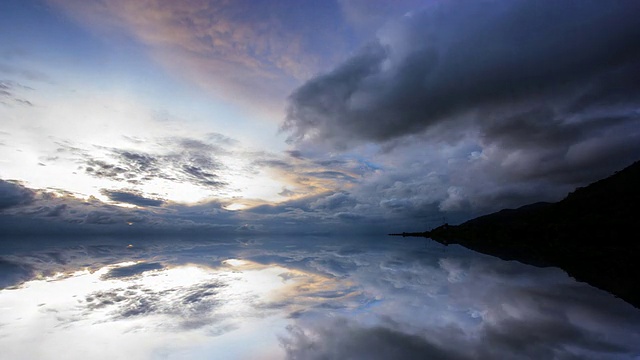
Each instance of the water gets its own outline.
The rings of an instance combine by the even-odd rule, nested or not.
[[[537,268],[478,254],[456,246],[446,247],[424,239],[379,237],[358,238],[342,237],[247,237],[216,239],[119,239],[101,238],[79,239],[36,239],[3,247],[0,254],[1,282],[6,288],[0,291],[0,346],[3,359],[24,359],[356,359],[640,359],[640,311],[609,294],[572,279],[557,268]]]

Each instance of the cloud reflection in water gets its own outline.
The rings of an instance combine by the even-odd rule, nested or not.
[[[557,268],[540,269],[476,254],[456,246],[447,247],[419,240],[322,238],[232,240],[139,240],[133,252],[126,241],[111,241],[109,246],[79,242],[40,251],[55,255],[60,261],[46,263],[50,273],[63,268],[66,272],[37,279],[0,291],[0,343],[6,356],[17,359],[85,358],[188,358],[335,359],[442,358],[449,359],[540,358],[633,359],[640,355],[640,311],[603,292],[574,281]],[[22,249],[23,253],[5,254],[1,259],[20,268],[33,267],[43,270],[43,253]],[[4,281],[16,278],[10,271],[2,276]]]

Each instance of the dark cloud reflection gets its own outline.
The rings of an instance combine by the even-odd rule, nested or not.
[[[436,344],[431,343],[424,338],[420,336],[403,333],[389,328],[381,327],[375,327],[371,328],[359,327],[350,324],[345,320],[335,322],[331,327],[317,329],[313,337],[306,334],[301,328],[293,327],[288,328],[289,336],[281,339],[283,346],[286,351],[288,359],[369,359],[374,360],[381,359],[464,359],[453,351],[446,351]]]
[[[163,269],[163,265],[160,263],[140,263],[138,264],[114,268],[108,271],[107,274],[103,275],[103,278],[107,279],[112,278],[130,277],[147,271]]]

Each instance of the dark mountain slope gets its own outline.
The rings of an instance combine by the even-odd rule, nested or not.
[[[504,210],[474,219],[457,226],[444,225],[423,233],[403,234],[430,238],[445,244],[456,243],[473,250],[511,260],[516,260],[538,266],[558,266],[575,278],[607,291],[640,308],[640,280],[637,274],[640,266],[640,161],[639,161],[607,178],[570,193],[565,199],[556,203],[537,203],[516,209]]]

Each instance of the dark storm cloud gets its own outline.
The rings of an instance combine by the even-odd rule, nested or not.
[[[284,130],[293,132],[292,139],[301,140],[310,132],[314,130],[319,131],[318,137],[349,137],[352,125],[345,115],[349,114],[348,101],[358,90],[363,80],[379,72],[380,65],[386,53],[381,45],[377,44],[365,48],[360,54],[339,67],[331,73],[317,78],[310,81],[295,91],[290,97],[291,102],[283,128]],[[358,134],[354,136],[362,136]]]
[[[358,187],[349,190],[362,207],[347,214],[379,214],[383,217],[412,220],[414,227],[424,217],[422,226],[439,225],[432,219],[443,218],[462,220],[506,207],[516,207],[535,201],[557,201],[575,188],[608,176],[640,159],[640,87],[640,24],[633,15],[640,12],[640,3],[632,1],[543,2],[528,0],[506,2],[486,1],[439,2],[389,23],[378,32],[377,39],[332,71],[309,80],[290,95],[288,112],[282,127],[299,149],[330,147],[329,151],[349,149],[371,159],[370,149],[380,150],[373,155],[381,171],[358,181]],[[340,171],[339,164],[331,164],[327,170]]]
[[[608,118],[610,117],[588,119],[579,124],[573,123],[565,123],[563,118],[550,107],[531,108],[524,112],[501,118],[487,125],[483,130],[483,136],[491,143],[497,143],[502,147],[508,148],[553,147],[564,144],[574,143],[582,138],[592,136],[604,127],[626,123],[630,119],[623,117]]]
[[[563,98],[565,105],[575,102],[577,108],[637,102],[640,92],[632,85],[637,77],[640,57],[640,27],[634,15],[640,11],[640,4],[632,1],[613,1],[555,2],[517,1],[506,3],[465,1],[449,3],[442,3],[406,17],[403,21],[382,31],[378,41],[332,72],[309,81],[291,95],[289,111],[283,128],[292,133],[292,139],[297,140],[307,137],[340,145],[352,144],[351,138],[367,141],[384,141],[426,130],[462,114],[482,108],[506,106],[523,101]],[[622,89],[618,86],[617,79],[622,79]]]
[[[339,212],[335,214],[335,218],[348,222],[356,222],[362,220],[363,220],[367,217],[363,214],[361,214],[353,212]]]
[[[563,349],[566,344],[596,352],[610,353],[614,354],[626,352],[624,348],[618,345],[610,343],[596,335],[567,322],[547,321],[537,321],[523,322],[517,319],[509,319],[496,326],[488,326],[483,335],[482,341],[492,346],[481,349],[484,358],[489,359],[504,353],[511,353],[522,358],[552,358],[579,359],[579,356]]]
[[[17,284],[29,279],[34,278],[35,272],[33,268],[28,264],[17,262],[7,260],[0,258],[0,274],[2,274],[0,277],[0,289]]]
[[[301,328],[289,327],[289,338],[281,338],[281,343],[287,353],[287,359],[382,359],[448,359],[452,360],[464,358],[450,351],[449,352],[419,336],[399,332],[392,329],[381,327],[367,328],[354,326],[344,321],[340,321],[334,327],[319,329],[315,337],[307,335]]]
[[[586,117],[578,122],[567,121],[564,115],[547,107],[530,109],[499,119],[485,126],[481,134],[481,143],[492,151],[491,162],[495,165],[502,163],[507,170],[506,175],[512,179],[540,179],[544,178],[560,183],[574,184],[586,180],[591,181],[608,176],[638,159],[640,155],[640,143],[636,140],[640,133],[640,114],[609,114]]]
[[[320,198],[310,204],[310,208],[315,209],[321,209],[331,211],[335,211],[336,209],[353,206],[357,203],[355,199],[345,192],[341,192],[333,194]]]
[[[66,204],[59,204],[52,207],[45,207],[46,211],[46,216],[49,217],[57,217],[63,215],[66,210],[68,209],[68,205]]]
[[[88,224],[92,224],[105,225],[114,224],[119,222],[117,218],[115,217],[113,212],[103,211],[91,211],[85,216],[84,223]]]
[[[0,210],[16,206],[28,204],[32,202],[34,198],[35,192],[22,186],[22,185],[13,182],[2,180],[0,178]]]
[[[162,206],[165,202],[164,200],[147,198],[138,193],[133,192],[129,191],[119,191],[102,189],[101,193],[106,196],[110,199],[114,201],[127,203],[140,206]]]
[[[368,327],[342,319],[328,325],[312,328],[288,327],[288,337],[281,337],[280,341],[286,351],[288,359],[463,359],[485,360],[502,358],[519,359],[633,359],[633,353],[623,346],[608,341],[597,334],[566,321],[528,323],[520,320],[511,319],[500,324],[499,328],[491,326],[483,329],[479,341],[464,337],[463,330],[452,326],[446,328],[426,330],[427,337],[423,334],[414,334],[387,326]]]
[[[153,221],[148,221],[151,216],[151,212],[143,212],[133,209],[127,209],[103,203],[94,197],[84,200],[62,192],[39,189],[30,189],[18,184],[0,180],[0,210],[4,210],[4,215],[0,220],[3,224],[3,230],[7,233],[13,233],[34,234],[49,233],[53,234],[74,232],[91,231],[84,225],[119,225],[120,227],[134,224],[153,223]],[[105,190],[105,194],[123,202],[135,202],[139,205],[158,206],[157,200],[141,197],[132,192],[110,191]]]

